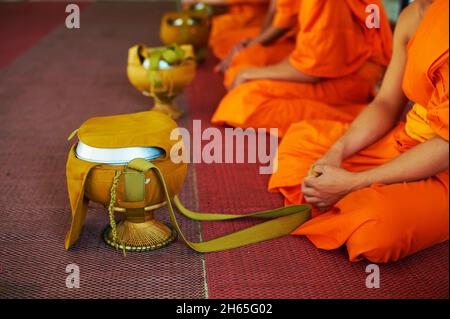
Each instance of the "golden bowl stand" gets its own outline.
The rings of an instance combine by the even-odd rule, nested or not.
[[[154,211],[167,203],[164,202],[159,204],[150,206],[143,208],[124,208],[114,207],[114,211],[124,213],[125,219],[116,224],[116,243],[113,239],[112,229],[110,225],[106,227],[103,233],[103,238],[106,244],[112,247],[127,251],[136,252],[142,252],[154,250],[165,247],[177,238],[177,232],[172,226],[155,220],[154,215]]]
[[[183,113],[176,100],[177,95],[172,95],[165,93],[150,93],[143,91],[143,94],[146,96],[152,97],[154,101],[154,104],[151,110],[161,112],[168,115],[175,120],[181,117]]]

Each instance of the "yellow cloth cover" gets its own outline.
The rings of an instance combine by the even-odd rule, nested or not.
[[[428,110],[424,107],[416,103],[408,113],[407,116],[407,120],[405,126],[405,130],[408,135],[414,139],[420,142],[424,142],[438,135],[436,133],[432,128],[428,119]]]
[[[77,133],[78,137],[84,144],[98,148],[147,147],[157,147],[165,150],[165,155],[152,162],[164,173],[169,194],[173,196],[179,191],[186,175],[187,167],[185,163],[174,164],[169,158],[171,147],[179,141],[170,140],[171,131],[177,128],[177,124],[169,117],[159,112],[148,111],[139,113],[91,118],[82,124]],[[88,162],[75,158],[75,144],[70,151],[67,162],[66,168],[67,184],[72,213],[72,222],[69,231],[66,236],[65,244],[66,250],[76,242],[83,226],[87,211],[89,199],[107,206],[110,199],[110,190],[116,170],[123,170],[125,166],[114,166]],[[145,187],[145,205],[151,205],[163,202],[165,198],[164,191],[160,188],[158,183],[149,182]],[[124,186],[122,177],[119,182],[117,194],[117,202],[119,207],[127,207],[123,194]],[[151,180],[157,181],[154,171],[148,171],[145,176]]]

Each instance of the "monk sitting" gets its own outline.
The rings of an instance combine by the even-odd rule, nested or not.
[[[341,122],[326,120],[310,120],[293,124],[282,141],[279,150],[279,170],[270,178],[269,191],[282,193],[287,205],[307,202],[320,209],[314,213],[315,217],[297,229],[293,234],[305,235],[320,249],[334,249],[346,244],[351,262],[366,258],[373,262],[395,261],[440,242],[447,240],[449,235],[449,51],[449,0],[415,0],[400,16],[394,37],[394,53],[380,91],[374,101],[349,125]],[[415,104],[407,114],[406,121],[398,124],[408,99]]]
[[[227,87],[231,86],[236,75],[243,69],[251,67],[258,67],[276,64],[288,57],[290,53],[295,49],[295,37],[297,33],[297,18],[298,14],[299,0],[272,0],[266,19],[271,22],[268,26],[261,28],[260,34],[252,39],[245,39],[233,48],[226,58],[216,67],[216,71],[220,71],[225,73],[224,85]]]
[[[374,96],[376,86],[382,78],[391,56],[392,35],[387,16],[380,0],[317,0],[315,1],[300,1],[298,20],[299,31],[297,37],[295,49],[288,58],[277,64],[265,67],[245,69],[236,76],[232,90],[222,100],[212,119],[213,123],[225,123],[235,127],[278,128],[280,137],[286,132],[290,124],[304,119],[319,118],[350,122]],[[376,13],[379,23],[379,27],[368,28],[366,24],[370,14],[366,12],[368,6],[379,8]]]
[[[221,15],[213,16],[209,43],[215,56],[221,59],[225,58],[232,48],[236,46],[241,41],[246,38],[251,38],[257,35],[261,27],[265,22],[265,18],[268,6],[270,0],[186,0],[182,0],[184,4],[190,4],[200,2],[210,5],[215,6],[227,7],[227,12]]]

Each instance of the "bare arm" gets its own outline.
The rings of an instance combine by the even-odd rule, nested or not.
[[[268,10],[263,23],[262,26],[261,30],[263,31],[270,27],[272,23],[274,17],[276,13],[276,1],[278,0],[271,0],[269,6]]]
[[[281,62],[277,64],[264,67],[253,68],[245,69],[236,77],[233,87],[235,87],[245,82],[253,80],[260,80],[264,79],[268,80],[287,81],[293,82],[316,83],[321,81],[323,79],[308,75],[298,70],[291,65],[288,59],[286,59]]]
[[[397,27],[394,34],[393,56],[384,78],[380,91],[374,101],[368,105],[352,123],[348,131],[336,142],[322,159],[317,163],[331,161],[331,164],[339,165],[342,160],[354,154],[377,141],[391,130],[396,125],[407,102],[407,98],[404,95],[401,87],[407,58],[407,51],[406,47],[409,40],[420,22],[417,15],[417,9],[414,5],[410,5],[402,14],[399,19]]]
[[[365,187],[375,183],[381,183],[388,184],[402,182],[407,182],[419,180],[432,176],[448,168],[449,166],[449,142],[440,137],[435,137],[412,148],[398,157],[381,166],[360,173],[357,182],[358,188]]]
[[[321,208],[329,207],[351,192],[366,187],[375,183],[389,184],[416,181],[433,176],[449,167],[449,146],[448,141],[438,136],[419,144],[383,165],[360,172],[350,172],[339,167],[343,159],[374,143],[387,133],[397,122],[401,111],[406,99],[402,93],[400,84],[402,79],[406,62],[406,43],[420,22],[423,11],[417,9],[423,7],[425,1],[417,0],[417,4],[410,5],[402,15],[394,39],[394,55],[378,97],[368,107],[352,124],[349,129],[317,163],[314,167],[314,171],[319,174],[315,176],[307,176],[302,182],[302,191],[307,202]]]
[[[273,19],[276,13],[276,0],[271,0],[270,6],[268,11],[266,15],[265,21],[262,27],[259,35],[252,39],[244,39],[236,45],[224,59],[215,67],[215,71],[218,72],[220,71],[225,72],[229,68],[235,55],[246,48],[256,45],[268,45],[275,41],[288,31],[290,29],[280,28],[272,25]]]
[[[389,184],[417,181],[433,176],[449,167],[449,142],[440,137],[435,137],[412,148],[390,161],[384,164],[372,169],[356,173],[350,172],[335,166],[318,164],[314,169],[316,172],[322,174],[318,177],[309,176],[304,179],[302,186],[302,191],[307,202],[317,207],[324,208],[329,207],[351,192],[371,185],[376,183]]]
[[[269,25],[271,26],[266,27],[258,36],[252,39],[248,42],[247,47],[255,45],[260,44],[265,46],[270,44],[278,39],[288,31],[290,29],[284,28],[280,28],[275,26]]]
[[[267,45],[271,43],[276,40],[289,30],[286,28],[279,28],[272,25],[273,20],[277,12],[276,7],[277,0],[271,0],[269,8],[265,18],[265,20],[260,33],[258,36],[248,41],[246,47],[259,44],[263,45]]]

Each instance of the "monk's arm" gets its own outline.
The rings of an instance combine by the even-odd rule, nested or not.
[[[272,25],[274,18],[276,14],[276,0],[272,0],[268,11],[266,15],[264,23],[258,36],[252,39],[245,41],[245,47],[248,47],[259,44],[264,46],[269,44],[275,41],[287,32],[290,28],[283,28]]]
[[[289,30],[288,28],[281,28],[277,27],[272,24],[277,11],[276,10],[276,4],[277,0],[271,0],[268,12],[267,13],[260,33],[255,38],[251,39],[246,42],[246,47],[248,47],[259,44],[264,45],[268,45],[276,40]]]
[[[260,80],[264,79],[268,80],[287,81],[295,82],[314,83],[320,82],[323,79],[308,75],[300,71],[295,68],[290,64],[289,59],[286,59],[281,62],[277,64],[269,66],[256,68],[251,68],[243,70],[239,75],[241,82],[244,82],[254,80]]]
[[[357,182],[358,188],[365,187],[377,183],[389,184],[414,181],[419,180],[433,176],[449,167],[449,142],[440,137],[435,137],[412,148],[406,152],[385,164],[363,172],[357,173]]]
[[[264,46],[268,45],[275,41],[283,35],[290,29],[286,28],[281,28],[271,25],[262,30],[262,31],[259,35],[252,39],[248,41],[246,47],[249,47],[255,45],[260,44]]]
[[[252,39],[244,39],[238,43],[222,61],[215,67],[215,71],[218,72],[220,71],[225,72],[230,66],[234,58],[238,53],[246,48],[257,45],[261,45],[265,46],[270,44],[275,41],[287,32],[290,28],[282,28],[272,25],[273,20],[276,13],[276,0],[272,0],[264,22],[262,26],[261,31],[258,36]]]
[[[449,168],[449,142],[438,136],[429,140],[419,144],[397,157],[386,163],[375,168],[360,172],[350,172],[338,167],[327,165],[316,165],[314,168],[316,173],[320,173],[318,177],[308,176],[303,180],[302,189],[306,201],[311,204],[323,208],[328,207],[335,203],[350,192],[367,187],[376,183],[389,184],[418,181],[431,177]]]
[[[356,118],[352,123],[347,131],[330,149],[318,162],[338,166],[343,160],[374,143],[385,135],[397,124],[407,102],[407,99],[403,93],[401,85],[403,80],[403,76],[407,58],[407,51],[406,47],[411,35],[411,28],[414,32],[411,16],[415,11],[408,10],[409,6],[402,14],[399,19],[397,27],[394,34],[393,55],[385,75],[380,91],[376,97]]]
[[[273,19],[276,13],[276,1],[278,0],[271,0],[269,6],[269,7],[264,20],[262,26],[261,30],[263,31],[270,27],[272,24]]]

